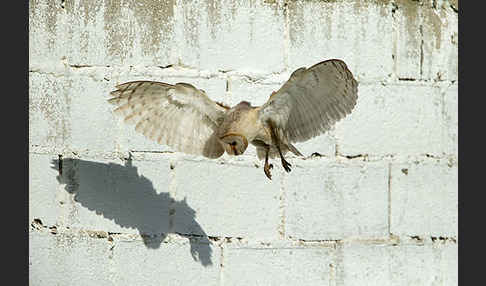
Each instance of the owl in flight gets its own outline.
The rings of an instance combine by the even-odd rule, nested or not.
[[[296,69],[278,91],[272,93],[267,102],[261,106],[252,106],[248,101],[243,101],[231,108],[210,99],[205,92],[187,83],[178,83],[174,85],[161,82],[147,81],[136,81],[120,84],[109,94],[113,97],[107,101],[116,106],[114,113],[123,117],[126,123],[135,125],[135,130],[150,139],[169,146],[178,151],[190,154],[202,155],[208,158],[218,158],[225,152],[231,155],[242,155],[250,143],[256,147],[257,155],[260,160],[264,159],[264,173],[271,180],[269,158],[279,157],[286,172],[290,172],[291,165],[283,156],[289,151],[299,156],[303,156],[292,143],[306,141],[329,130],[333,124],[350,113],[356,104],[358,84],[344,62],[336,59],[321,62],[309,68]]]

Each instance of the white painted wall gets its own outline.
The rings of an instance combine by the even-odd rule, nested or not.
[[[458,231],[457,223],[458,125],[457,1],[435,0],[288,1],[284,0],[130,1],[31,0],[29,10],[29,151],[30,285],[457,285]],[[289,158],[294,170],[287,175],[276,161],[271,182],[265,176],[252,146],[243,156],[212,160],[181,154],[145,139],[111,113],[112,107],[106,101],[114,85],[133,80],[185,81],[205,90],[211,98],[231,105],[245,99],[259,106],[298,68],[332,58],[343,58],[359,82],[359,98],[355,110],[328,133],[297,146],[308,158]],[[322,157],[309,157],[317,151]]]

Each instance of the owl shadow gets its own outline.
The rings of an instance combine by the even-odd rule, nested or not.
[[[57,177],[58,182],[65,185],[65,190],[73,195],[74,201],[84,207],[107,219],[113,220],[119,226],[137,229],[146,247],[154,249],[159,248],[169,233],[175,233],[189,239],[190,245],[190,252],[195,261],[199,261],[202,265],[207,266],[212,264],[211,257],[212,252],[209,239],[204,231],[195,219],[195,211],[187,203],[186,199],[179,201],[175,200],[168,192],[157,193],[151,181],[137,172],[137,167],[133,166],[130,158],[124,165],[112,163],[104,163],[75,159],[63,159],[61,160],[52,160],[52,168],[61,171]],[[115,233],[120,230],[116,228]]]

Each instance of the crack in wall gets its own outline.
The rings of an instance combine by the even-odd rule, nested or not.
[[[399,77],[398,80],[399,81],[417,81],[417,79],[413,78],[403,78]]]
[[[277,230],[281,238],[285,238],[286,232],[286,207],[287,209],[286,200],[286,178],[286,174],[282,175],[284,176],[280,176],[280,186],[279,207],[279,214],[280,218],[279,223]]]
[[[368,156],[367,154],[358,154],[354,155],[339,155],[337,156],[348,158],[346,159],[350,159],[363,158],[365,161]]]
[[[223,245],[220,245],[220,263],[219,280],[219,285],[222,286],[224,285],[224,253],[225,247],[224,249]]]
[[[291,43],[290,34],[290,17],[289,13],[288,0],[284,0],[283,7],[284,23],[285,27],[284,32],[284,63],[285,71],[289,71],[289,52]]]
[[[427,239],[433,243],[439,243],[443,244],[449,242],[453,244],[457,244],[457,240],[456,237],[438,236],[425,236],[413,235],[409,235],[411,236],[407,236],[412,240],[417,242],[420,244],[424,244]]]
[[[309,239],[295,238],[292,236],[288,236],[287,238],[292,241],[295,241],[301,243],[311,243],[328,244],[332,244],[342,242],[342,240],[338,239]]]
[[[391,227],[392,207],[392,203],[391,190],[392,170],[392,164],[391,161],[388,165],[388,177],[387,188],[388,188],[387,192],[388,198],[387,197],[388,205],[387,213],[388,215],[387,221],[388,227],[387,225],[388,231],[388,233],[391,237]]]
[[[423,72],[424,54],[424,42],[423,25],[421,24],[420,23],[419,30],[421,40],[420,47],[420,77],[422,80],[423,76]]]

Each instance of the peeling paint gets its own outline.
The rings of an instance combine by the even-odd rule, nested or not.
[[[145,0],[143,1],[137,1],[131,2],[129,8],[133,11],[138,23],[142,27],[146,27],[142,31],[138,31],[138,33],[143,33],[142,38],[142,45],[146,54],[155,54],[158,52],[161,42],[169,40],[173,32],[173,26],[174,10],[175,0]]]
[[[104,28],[107,33],[108,39],[106,40],[107,46],[108,54],[114,56],[118,56],[124,59],[128,54],[128,48],[133,46],[133,35],[126,25],[122,25],[122,20],[125,15],[122,15],[122,10],[124,7],[122,0],[105,0],[104,17]]]
[[[77,8],[79,12],[81,12],[79,16],[84,20],[84,25],[88,25],[91,22],[97,21],[95,16],[98,11],[101,7],[102,3],[102,1],[100,1],[80,0],[82,1],[78,1],[79,5]],[[70,2],[75,2],[73,1],[67,1]],[[73,12],[75,11],[70,11]]]
[[[206,7],[208,15],[210,34],[213,40],[216,38],[216,31],[218,31],[220,24],[221,26],[222,14],[222,5],[221,0],[210,0],[206,1]]]
[[[407,45],[412,46],[418,46],[421,39],[417,38],[417,28],[420,24],[420,6],[418,2],[407,0],[398,0],[394,3],[396,3],[400,12],[404,15],[403,19],[405,20],[404,26],[406,27],[409,34],[408,41]]]
[[[193,47],[198,52],[200,32],[199,31],[199,27],[201,20],[201,11],[197,9],[192,5],[184,5],[183,10],[184,33],[189,45]]]
[[[435,49],[439,50],[441,47],[441,43],[443,26],[442,22],[441,17],[445,17],[445,14],[443,10],[440,11],[441,16],[439,16],[435,10],[431,9],[423,9],[421,10],[425,13],[422,17],[427,28],[431,30],[431,32],[435,39],[435,46],[434,44]]]
[[[289,31],[290,41],[297,43],[302,39],[299,38],[300,34],[299,31],[301,31],[303,27],[305,22],[304,17],[304,6],[303,2],[299,1],[292,1],[287,4],[285,11],[289,18]]]
[[[57,36],[56,30],[57,26],[57,17],[59,8],[56,4],[58,0],[48,0],[47,3],[47,16],[46,18],[47,30],[49,34],[48,48],[52,48],[54,47]]]

